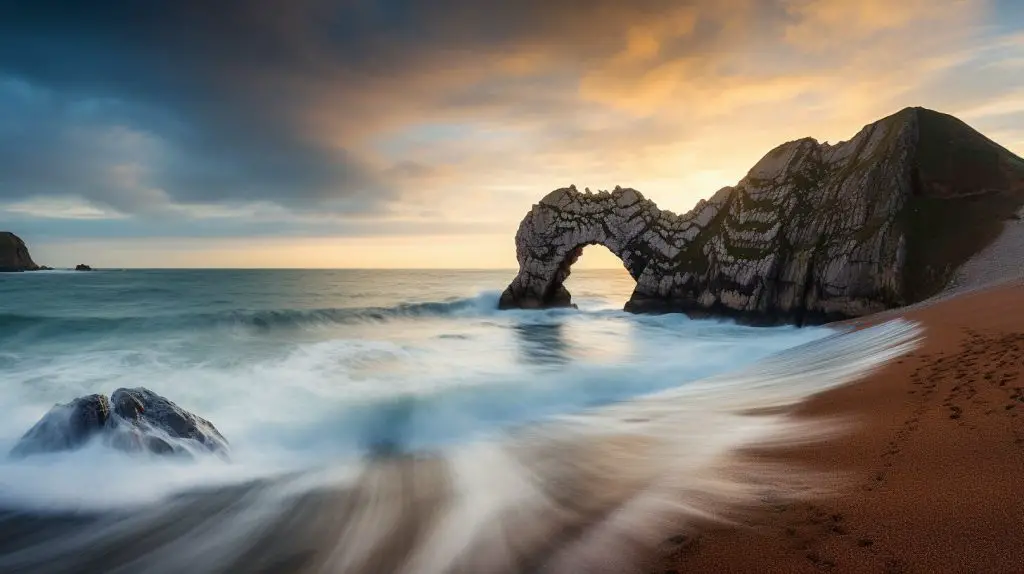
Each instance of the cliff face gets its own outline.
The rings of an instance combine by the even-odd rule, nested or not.
[[[960,265],[991,242],[1024,203],[1024,161],[951,116],[919,108],[910,108],[863,128],[853,139],[831,146],[809,138],[786,143],[769,152],[736,186],[724,188],[683,216],[661,210],[635,190],[617,188],[612,192],[579,192],[573,187],[553,191],[534,206],[521,223],[515,239],[520,271],[501,297],[501,308],[533,308],[570,305],[571,297],[562,284],[584,245],[603,244],[619,257],[638,284],[625,308],[635,311],[671,311],[732,316],[756,323],[819,322],[858,316],[922,300],[944,288]]]
[[[0,232],[0,272],[7,272],[30,271],[39,269],[32,259],[24,242],[17,236],[10,232]]]

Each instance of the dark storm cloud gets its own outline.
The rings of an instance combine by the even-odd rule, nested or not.
[[[502,3],[473,0],[220,1],[216,0],[60,1],[3,2],[0,15],[0,198],[14,199],[42,195],[77,195],[129,212],[140,212],[160,201],[195,203],[264,200],[299,208],[335,204],[343,210],[371,211],[398,197],[397,185],[431,169],[411,163],[375,164],[359,153],[352,131],[369,131],[415,108],[507,105],[517,91],[488,87],[486,70],[448,93],[435,93],[431,76],[484,65],[482,57],[526,49],[579,67],[610,56],[623,47],[624,33],[632,26],[656,23],[670,12],[695,3],[674,0],[511,0]],[[718,25],[707,23],[676,45],[664,46],[663,56],[697,47]],[[566,98],[545,97],[540,85],[528,104],[565,105]],[[733,0],[734,4],[748,7],[766,3]]]
[[[180,2],[7,2],[0,13],[0,73],[8,80],[0,85],[0,97],[9,113],[0,122],[1,195],[9,197],[44,194],[76,194],[133,211],[131,194],[146,196],[141,190],[158,189],[174,200],[193,202],[267,199],[287,204],[342,196],[362,199],[368,208],[384,190],[367,169],[342,149],[333,149],[304,131],[297,116],[304,102],[293,90],[304,86],[291,76],[303,59],[296,49],[288,50],[280,23],[255,5],[237,4],[244,10],[233,10],[228,3]],[[142,132],[153,146],[143,150],[124,140],[116,150],[100,143],[114,136],[110,129]],[[124,169],[135,169],[135,177],[123,177]]]

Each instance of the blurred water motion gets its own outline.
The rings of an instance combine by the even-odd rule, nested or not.
[[[784,409],[812,394],[856,379],[914,347],[921,331],[911,322],[895,321],[867,329],[830,336],[774,355],[745,369],[697,381],[595,409],[552,417],[539,424],[525,424],[486,439],[454,444],[416,454],[394,454],[383,448],[364,460],[234,484],[195,489],[154,502],[117,509],[78,512],[13,509],[0,513],[0,572],[9,573],[145,572],[150,573],[278,572],[385,573],[628,572],[650,547],[695,517],[728,516],[729,510],[755,501],[767,492],[782,499],[833,486],[792,470],[781,472],[734,456],[739,449],[821,440],[840,429],[832,421],[792,419]]]

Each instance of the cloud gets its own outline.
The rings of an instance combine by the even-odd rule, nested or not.
[[[378,158],[363,148],[365,139],[429,116],[448,118],[490,116],[494,121],[549,118],[573,107],[578,77],[592,66],[673,57],[712,42],[728,13],[714,1],[642,0],[527,0],[483,3],[472,0],[413,1],[308,0],[286,3],[267,0],[244,2],[186,0],[170,3],[101,0],[96,2],[42,0],[7,4],[0,10],[0,95],[15,112],[4,120],[6,146],[21,148],[0,166],[8,175],[0,193],[9,198],[45,194],[73,194],[132,213],[158,208],[161,202],[218,202],[267,200],[290,206],[372,211],[398,199],[408,178],[408,158]],[[730,0],[738,18],[747,16],[759,2]],[[14,144],[12,132],[32,132],[31,141]],[[48,174],[41,163],[58,168]]]
[[[973,8],[972,3],[960,1],[937,3],[932,0],[904,0],[900,2],[892,2],[888,0],[791,0],[786,7],[791,23],[785,28],[785,39],[792,44],[811,49],[825,49],[844,46],[891,31],[904,31],[912,27],[920,28],[954,21]]]
[[[172,236],[195,231],[195,221],[238,219],[223,233],[298,233],[303,224],[324,233],[365,234],[374,223],[390,233],[427,234],[450,228],[485,232],[512,227],[534,199],[559,184],[649,185],[658,201],[681,210],[715,190],[704,185],[733,182],[772,145],[807,134],[833,140],[902,105],[919,104],[992,111],[968,84],[1011,87],[1005,72],[976,82],[977,51],[998,52],[1005,67],[1015,61],[1020,36],[1000,32],[1000,44],[980,48],[975,41],[993,12],[1010,6],[974,0],[941,3],[831,0],[459,0],[295,0],[180,0],[176,2],[37,0],[0,6],[0,170],[0,203],[31,210],[60,204],[66,217],[167,219],[163,226],[116,224],[128,234],[153,229]],[[973,82],[954,82],[952,73],[966,73]]]
[[[159,207],[160,202],[209,202],[270,200],[287,205],[329,204],[334,201],[356,211],[369,210],[389,198],[389,190],[369,165],[347,149],[332,146],[304,123],[305,109],[321,83],[321,66],[306,63],[326,56],[311,50],[302,39],[311,14],[292,9],[274,10],[278,3],[177,2],[163,5],[145,2],[49,2],[5,4],[0,24],[0,92],[9,113],[0,122],[6,154],[0,169],[8,174],[0,191],[6,197],[71,193],[133,212]]]

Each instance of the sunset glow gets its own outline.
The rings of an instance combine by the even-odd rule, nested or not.
[[[476,3],[453,0],[436,3],[393,3],[386,9],[359,3],[246,3],[244,8],[190,9],[188,1],[138,16],[139,27],[127,34],[100,7],[51,10],[46,1],[11,9],[0,22],[0,106],[0,221],[26,239],[39,262],[62,267],[86,260],[99,267],[369,267],[515,268],[514,231],[531,205],[555,187],[635,187],[666,210],[688,211],[696,201],[738,181],[759,158],[779,143],[807,136],[832,142],[851,137],[861,126],[908,106],[923,106],[956,115],[1019,155],[1024,147],[1024,7],[1013,1],[756,0],[526,1],[483,9]],[[72,18],[95,19],[91,33],[66,33]],[[614,258],[596,254],[593,266],[615,266]]]

